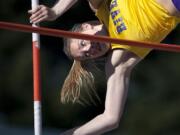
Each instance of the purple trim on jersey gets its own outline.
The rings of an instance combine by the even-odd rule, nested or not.
[[[179,12],[180,10],[180,0],[172,0],[172,1],[174,5],[178,10]]]

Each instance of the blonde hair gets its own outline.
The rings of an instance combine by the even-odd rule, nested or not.
[[[92,104],[92,103],[96,105],[97,101],[100,102],[100,99],[95,89],[96,89],[95,84],[95,74],[98,75],[101,71],[96,65],[94,61],[95,60],[90,60],[82,61],[74,60],[73,64],[66,78],[62,87],[61,94],[61,99],[62,103],[70,103],[68,102],[75,103],[79,103],[84,105],[87,104]],[[68,39],[64,39],[64,51],[67,56],[71,59],[72,59],[71,53],[70,50],[70,45],[71,39],[67,38]],[[80,23],[79,25],[75,25],[75,27],[73,27],[72,31],[79,32],[82,30],[81,27]]]

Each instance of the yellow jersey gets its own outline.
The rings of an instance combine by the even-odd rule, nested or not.
[[[157,3],[156,0],[104,0],[100,7],[99,8],[96,13],[96,15],[101,22],[105,25],[108,30],[109,34],[110,37],[115,38],[133,40],[137,41],[154,42],[158,43],[162,41],[177,25],[179,21],[179,19],[173,16],[169,15],[167,10]],[[121,48],[128,50],[134,53],[140,57],[142,58],[146,56],[152,49],[147,48],[137,47],[125,45],[115,44],[111,44],[112,49]]]

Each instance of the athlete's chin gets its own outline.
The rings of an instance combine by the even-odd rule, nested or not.
[[[105,53],[110,49],[110,44],[101,44],[100,48],[101,46],[101,51]]]
[[[102,52],[100,53],[99,53],[93,56],[94,60],[96,58],[99,58],[105,55],[106,53],[107,52]]]

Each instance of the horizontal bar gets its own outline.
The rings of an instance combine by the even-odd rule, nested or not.
[[[139,47],[150,48],[159,50],[176,52],[180,52],[180,45],[170,44],[155,43],[149,42],[143,42],[128,40],[112,38],[105,36],[97,36],[85,34],[83,34],[75,32],[66,31],[62,30],[58,30],[49,28],[41,27],[33,27],[28,25],[15,23],[3,22],[0,21],[0,28],[3,29],[12,30],[16,31],[27,32],[32,33],[32,32],[41,34],[42,35],[46,35],[50,36],[59,37],[73,38],[80,39],[89,40],[97,42],[102,42],[119,44],[126,45],[134,46]]]

